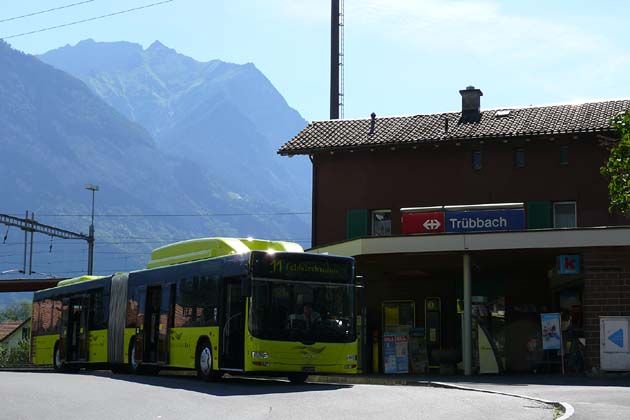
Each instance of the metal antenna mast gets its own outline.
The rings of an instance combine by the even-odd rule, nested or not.
[[[331,0],[331,32],[330,85],[330,119],[338,119],[343,116],[343,101],[344,90],[343,83],[344,71],[343,67],[344,61],[343,30],[344,26],[343,7],[343,0]]]
[[[338,67],[339,65],[340,77],[339,84],[340,88],[339,95],[339,114],[341,119],[345,118],[344,117],[344,0],[339,0],[340,4],[339,15],[339,42],[340,46]]]

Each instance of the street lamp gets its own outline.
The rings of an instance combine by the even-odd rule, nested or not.
[[[91,224],[89,230],[89,236],[88,243],[89,247],[88,264],[88,275],[93,275],[93,265],[94,243],[94,210],[95,192],[99,190],[99,186],[91,184],[86,184],[84,189],[92,191],[92,203],[91,220]]]

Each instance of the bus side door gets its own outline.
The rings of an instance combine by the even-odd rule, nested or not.
[[[62,301],[61,324],[59,342],[59,346],[60,360],[64,363],[67,359],[68,330],[69,326],[68,324],[69,318],[69,299],[65,297]]]
[[[159,317],[159,329],[158,342],[157,363],[162,364],[169,364],[169,346],[170,342],[169,338],[170,328],[172,328],[172,323],[174,307],[174,303],[176,286],[173,284],[166,284],[161,289],[161,305]]]
[[[78,300],[78,304],[81,309],[78,315],[79,319],[77,320],[79,324],[78,346],[77,357],[77,361],[88,361],[89,349],[88,350],[89,343],[88,334],[89,332],[88,323],[91,306],[90,303],[90,295],[81,295]]]
[[[138,310],[136,318],[136,333],[134,337],[136,350],[135,353],[135,360],[138,362],[142,362],[144,359],[144,333],[145,313],[145,309],[146,295],[147,291],[145,286],[140,286],[135,291],[138,301]]]

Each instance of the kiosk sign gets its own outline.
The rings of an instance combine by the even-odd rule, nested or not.
[[[446,212],[445,228],[446,232],[473,232],[496,231],[502,231],[521,230],[525,229],[525,218],[524,209],[501,209],[497,210],[461,211]]]

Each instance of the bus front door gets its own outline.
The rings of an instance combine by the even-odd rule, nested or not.
[[[221,358],[219,366],[223,369],[243,370],[244,366],[244,342],[245,320],[245,299],[242,295],[241,284],[241,278],[231,278],[226,281],[225,297],[223,301],[225,305],[222,336],[221,351]]]

